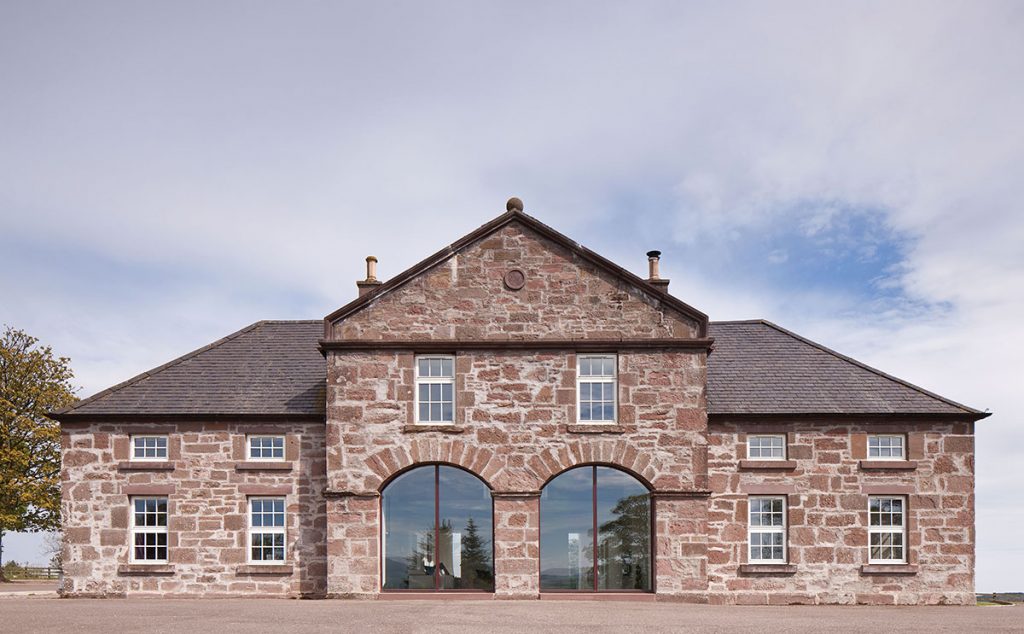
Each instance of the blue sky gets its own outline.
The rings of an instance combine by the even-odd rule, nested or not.
[[[263,318],[318,318],[351,299],[367,253],[379,256],[382,276],[391,276],[503,211],[506,198],[519,195],[536,217],[637,273],[645,272],[645,251],[658,248],[674,293],[717,319],[767,318],[906,379],[997,415],[978,425],[978,590],[1020,589],[1024,555],[1012,528],[1024,522],[1017,492],[1024,456],[1019,360],[1024,353],[1024,178],[1024,125],[1024,10],[1016,2],[681,2],[435,3],[40,2],[0,5],[0,321],[27,330],[72,359],[84,396]],[[17,559],[38,559],[32,539],[7,544]]]

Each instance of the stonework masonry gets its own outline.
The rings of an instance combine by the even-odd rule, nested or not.
[[[63,425],[62,515],[64,523],[64,595],[71,596],[182,595],[227,596],[321,596],[325,593],[326,555],[324,430],[322,422],[262,425],[221,422],[180,422],[156,424],[73,423]],[[247,566],[247,500],[250,495],[282,495],[286,497],[288,565],[271,567]],[[168,562],[167,566],[133,565],[130,561],[130,496],[155,495],[168,497]],[[245,461],[244,440],[249,433],[286,434],[288,469]],[[169,461],[136,464],[129,460],[129,435],[149,433],[168,434]]]
[[[390,481],[410,468],[432,464],[457,465],[489,486],[493,501],[494,599],[534,599],[540,596],[541,490],[552,478],[577,465],[604,465],[627,471],[650,490],[652,509],[653,592],[659,600],[711,603],[973,604],[974,600],[974,421],[986,415],[935,397],[947,415],[864,413],[725,414],[712,411],[708,377],[713,355],[706,316],[664,294],[664,288],[629,276],[514,209],[405,277],[372,287],[324,321],[320,375],[281,403],[307,403],[318,393],[320,412],[275,418],[243,384],[227,396],[204,392],[205,400],[252,407],[251,415],[132,415],[132,404],[90,416],[90,405],[56,416],[62,421],[65,596],[257,596],[373,599],[381,597],[381,496]],[[133,381],[149,381],[141,400],[205,390],[211,374],[241,358],[249,340],[291,330],[279,325],[273,330],[252,328],[227,338],[215,363],[205,366],[202,355],[186,358],[197,379],[175,364],[174,385],[156,369],[113,390],[129,404]],[[577,356],[596,347],[615,356],[617,420],[612,424],[584,424],[577,420]],[[416,356],[425,350],[454,356],[454,423],[418,425],[414,417]],[[158,566],[130,563],[130,496],[165,495],[169,502],[169,562]],[[897,565],[868,564],[868,496],[906,496],[908,562]],[[747,562],[748,499],[754,494],[786,497],[787,561],[769,566]],[[283,566],[247,564],[248,498],[266,495],[285,496],[287,557]],[[287,459],[277,465],[246,460],[246,434],[285,434]],[[170,459],[160,464],[129,461],[129,437],[146,433],[167,435]],[[908,459],[881,463],[867,457],[867,434],[895,433],[906,437]],[[747,460],[747,436],[761,432],[785,435],[786,460]],[[244,372],[258,372],[293,353],[294,338],[247,365]],[[307,358],[287,368],[319,368]],[[831,354],[801,342],[809,355]],[[262,385],[280,386],[264,376]]]

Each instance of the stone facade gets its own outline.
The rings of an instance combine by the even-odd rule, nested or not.
[[[973,417],[857,416],[709,415],[707,318],[663,293],[662,286],[635,279],[525,216],[512,213],[507,220],[444,252],[408,276],[370,289],[370,293],[328,317],[324,323],[325,413],[299,422],[276,421],[267,411],[236,419],[172,416],[127,425],[131,412],[93,419],[87,412],[62,417],[66,596],[205,595],[378,598],[381,591],[381,494],[393,478],[418,465],[457,465],[481,479],[493,494],[495,599],[533,599],[540,595],[540,495],[545,483],[571,467],[594,464],[615,467],[632,475],[650,490],[653,514],[653,591],[660,600],[722,603],[973,603],[974,538]],[[867,497],[873,493],[907,496],[909,562],[898,566],[867,565]],[[129,499],[132,494],[166,494],[170,505],[170,561],[163,567],[129,563]],[[617,420],[613,425],[577,423],[577,354],[596,350],[617,354]],[[422,425],[414,420],[415,356],[426,350],[455,355],[454,424]],[[287,559],[284,566],[246,565],[247,498],[270,494],[287,496]],[[747,498],[762,493],[787,498],[787,563],[753,568],[747,561]],[[277,468],[245,461],[245,435],[264,431],[287,435],[287,461]],[[132,464],[128,459],[128,436],[146,432],[167,434],[171,459],[164,465]],[[906,433],[910,460],[876,465],[866,458],[866,433]],[[787,459],[771,465],[745,459],[746,435],[765,431],[787,435]],[[521,284],[508,282],[511,271],[522,273]]]
[[[69,596],[178,595],[231,596],[321,596],[325,593],[326,555],[324,425],[304,423],[261,425],[221,422],[180,422],[172,424],[63,423],[62,514],[64,529],[64,595]],[[247,498],[253,495],[283,495],[286,499],[288,565],[266,569],[246,564]],[[130,497],[135,495],[168,497],[168,562],[166,566],[133,565],[130,561]],[[286,460],[283,465],[252,463],[245,460],[245,437],[254,433],[286,434]],[[166,463],[129,461],[130,434],[167,434],[169,455]]]
[[[781,424],[761,421],[713,420],[709,429],[709,473],[712,492],[708,514],[708,593],[713,602],[760,604],[793,603],[974,604],[974,458],[973,423],[907,422],[897,426],[884,419],[867,419],[852,425],[822,418]],[[747,566],[747,498],[759,494],[783,495],[787,498],[788,564],[770,572]],[[907,566],[868,566],[868,495],[904,495],[907,500]],[[784,433],[788,441],[786,465],[745,460],[748,433]],[[907,462],[867,461],[866,436],[889,433],[907,435]]]

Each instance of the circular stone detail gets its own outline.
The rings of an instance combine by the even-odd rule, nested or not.
[[[521,290],[525,284],[525,276],[524,272],[518,269],[512,269],[507,272],[504,277],[504,285],[511,290]]]

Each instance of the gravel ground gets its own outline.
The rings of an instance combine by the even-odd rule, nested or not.
[[[669,632],[690,631],[713,632],[825,632],[832,631],[891,632],[1024,632],[1024,607],[884,607],[850,606],[733,607],[640,602],[524,601],[518,602],[472,601],[317,601],[238,599],[179,599],[81,600],[6,596],[0,599],[0,632],[190,632],[222,634],[268,632],[443,632],[447,633],[536,632]]]

